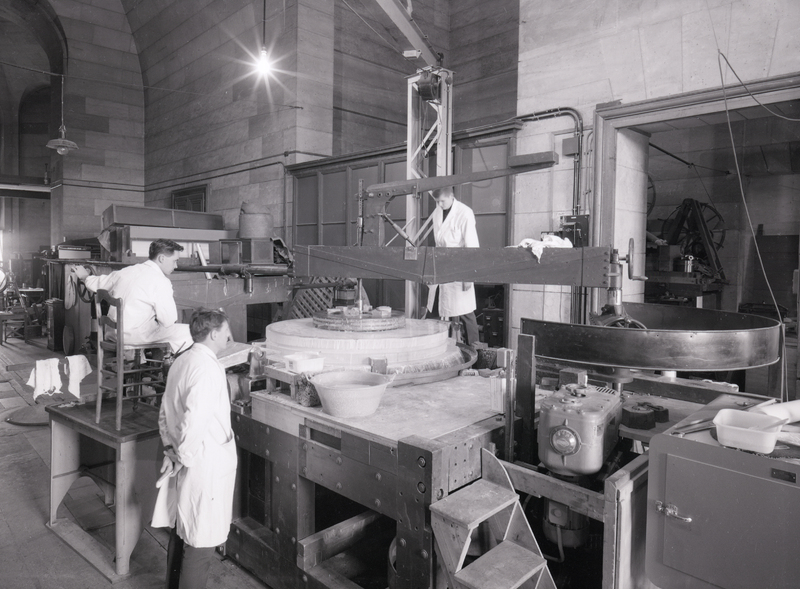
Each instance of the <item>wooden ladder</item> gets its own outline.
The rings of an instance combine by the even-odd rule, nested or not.
[[[482,478],[431,505],[432,517],[431,521],[439,553],[443,561],[452,589],[557,589],[522,509],[517,495],[508,475],[500,462],[490,451],[482,449]],[[485,521],[487,525],[492,548],[464,567],[473,531]]]

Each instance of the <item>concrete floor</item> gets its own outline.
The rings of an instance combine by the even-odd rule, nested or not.
[[[90,589],[111,587],[110,582],[44,525],[49,517],[50,430],[46,425],[19,425],[48,422],[44,405],[74,399],[68,394],[37,398],[44,403],[33,403],[32,388],[26,385],[34,360],[55,357],[64,358],[62,353],[48,351],[45,338],[37,338],[28,344],[13,338],[0,347],[0,589]],[[105,506],[98,486],[83,477],[74,484],[57,515],[72,519],[113,549],[113,509]],[[132,576],[113,584],[116,589],[148,589],[164,587],[167,535],[166,530],[147,527],[133,552],[131,562]],[[265,585],[232,562],[217,555],[213,561],[208,588],[265,589]],[[90,374],[82,384],[82,390],[93,390],[95,379]]]

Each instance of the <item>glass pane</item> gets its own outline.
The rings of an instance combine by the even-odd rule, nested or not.
[[[346,181],[347,177],[345,171],[329,173],[323,174],[322,183],[322,207],[323,223],[340,223],[346,221],[347,209],[347,185]]]
[[[389,182],[406,179],[406,161],[399,161],[397,162],[387,163],[385,166],[384,182]]]
[[[405,224],[406,216],[406,200],[404,196],[398,196],[387,205],[387,212],[395,222],[402,226]],[[406,161],[387,163],[384,167],[384,182],[391,182],[406,179]],[[387,234],[394,235],[395,233],[393,229],[387,229]]]
[[[296,243],[299,245],[318,245],[317,240],[317,225],[306,225],[302,226],[298,225],[296,232]]]
[[[479,241],[481,247],[506,247],[506,230],[505,215],[476,215],[476,222]]]
[[[364,189],[367,189],[371,185],[378,183],[378,164],[374,164],[370,166],[357,168],[352,169],[352,190],[353,194],[357,194],[359,180],[363,180]]]
[[[406,216],[406,196],[398,196],[388,203],[386,210],[393,220],[401,226],[403,227]]]
[[[499,213],[504,214],[507,209],[506,202],[507,182],[507,178],[498,178],[490,180],[485,180],[479,183],[473,184],[471,192],[471,205],[475,214],[484,213]]]
[[[341,223],[339,224],[329,224],[323,225],[323,245],[336,246],[341,246],[350,245],[347,243],[346,224]]]
[[[507,209],[507,191],[508,179],[504,177],[477,182],[463,187],[462,196],[465,203],[471,206],[476,214],[485,212],[504,213]],[[498,145],[470,148],[464,149],[462,155],[462,173],[475,172],[507,168],[507,144]]]
[[[312,175],[297,179],[297,188],[296,213],[297,223],[302,224],[317,223],[318,219],[318,196],[317,175]]]

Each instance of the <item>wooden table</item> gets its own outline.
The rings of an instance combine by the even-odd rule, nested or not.
[[[158,450],[160,442],[157,420],[158,410],[148,405],[139,404],[135,410],[131,404],[124,404],[121,430],[115,430],[115,410],[113,404],[103,408],[100,423],[95,423],[93,406],[64,404],[45,408],[50,416],[51,436],[50,515],[48,527],[113,583],[130,575],[130,556],[153,509],[156,494],[155,483],[158,473]],[[111,550],[71,520],[57,518],[58,508],[74,482],[82,476],[90,476],[104,493],[106,504],[115,506],[115,550]]]

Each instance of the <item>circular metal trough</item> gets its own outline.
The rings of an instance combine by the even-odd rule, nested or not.
[[[780,357],[781,324],[775,320],[755,315],[657,304],[625,303],[624,308],[629,316],[645,325],[646,329],[632,329],[563,323],[523,319],[521,333],[535,336],[535,355],[544,357],[597,365],[653,370],[712,371],[754,368],[775,363]]]

